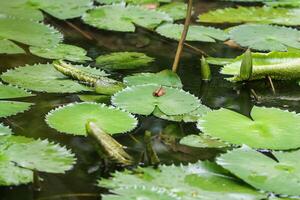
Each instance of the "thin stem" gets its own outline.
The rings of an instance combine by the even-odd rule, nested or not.
[[[258,100],[259,102],[259,98],[254,89],[250,89],[251,93],[257,102]]]
[[[267,76],[269,82],[271,86],[273,94],[275,94],[276,93],[274,85],[270,76]]]
[[[188,5],[186,16],[184,27],[180,40],[178,44],[178,45],[175,57],[172,68],[173,73],[174,72],[178,71],[177,70],[181,55],[183,47],[188,31],[191,18],[192,8],[193,0],[189,0]]]
[[[94,37],[88,33],[82,30],[74,24],[73,23],[66,20],[65,21],[67,24],[68,25],[72,28],[76,30],[78,32],[84,37],[89,40],[94,40]]]
[[[94,193],[76,193],[72,194],[65,194],[55,195],[47,197],[43,197],[37,199],[39,200],[43,200],[54,199],[58,199],[70,197],[98,197],[101,195]]]
[[[184,45],[189,48],[195,51],[200,53],[200,54],[205,56],[209,56],[207,53],[200,49],[196,47],[185,42]]]

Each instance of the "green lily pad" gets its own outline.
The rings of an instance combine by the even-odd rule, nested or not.
[[[49,112],[46,117],[46,121],[49,126],[57,130],[57,131],[75,135],[81,135],[86,136],[86,122],[92,121],[102,129],[109,134],[113,134],[129,132],[137,126],[137,121],[134,116],[127,112],[118,109],[113,107],[109,107],[104,104],[88,103],[84,102],[82,103],[70,104],[56,109]]]
[[[282,6],[291,7],[300,7],[300,2],[297,0],[279,0],[275,1],[268,1],[264,2],[266,5],[276,7],[280,6],[284,7]]]
[[[149,84],[155,84],[163,86],[173,87],[182,88],[182,84],[180,79],[178,75],[170,70],[164,70],[157,73],[141,73],[135,74],[131,76],[128,76],[123,79],[123,82],[128,86],[140,85]]]
[[[201,22],[216,23],[243,23],[245,22],[270,24],[293,25],[293,26],[300,25],[299,17],[300,15],[300,9],[275,8],[269,7],[239,7],[237,8],[230,8],[220,9],[208,12],[200,15],[198,20]]]
[[[143,4],[148,4],[157,3],[155,4],[161,3],[159,2],[166,3],[171,2],[171,0],[95,0],[101,4],[116,4],[120,3],[125,2],[128,4],[132,4],[136,5]]]
[[[23,54],[26,52],[23,49],[14,43],[8,40],[4,39],[2,40],[0,40],[0,54]]]
[[[4,126],[4,125],[0,123],[0,136],[8,135],[12,134],[12,132],[10,128],[6,126]]]
[[[187,4],[186,4],[182,2],[171,2],[171,3],[163,5],[158,8],[158,10],[166,13],[170,16],[171,16],[173,20],[177,20],[184,19],[186,16],[187,8]]]
[[[149,115],[157,108],[167,115],[179,115],[188,113],[197,109],[200,105],[200,100],[194,96],[189,93],[185,91],[170,87],[163,87],[164,95],[157,97],[152,94],[162,86],[151,84],[147,85],[143,85],[128,87],[121,91],[115,94],[112,98],[112,103],[116,106],[128,111],[132,113],[144,115]]]
[[[6,99],[10,99],[26,97],[33,96],[32,94],[22,89],[7,85],[0,84],[0,117],[6,117],[28,110],[32,104],[32,103],[19,102],[15,101],[6,101]],[[5,102],[4,100],[5,98]]]
[[[271,158],[247,147],[243,147],[241,148],[232,150],[227,153],[222,155],[217,159],[217,163],[219,164],[249,184],[258,189],[270,192],[274,192],[276,194],[280,194],[298,196],[300,195],[299,186],[300,188],[300,172],[299,161],[300,151],[282,152],[273,152],[273,155],[277,158],[278,162]]]
[[[300,49],[300,40],[299,42],[300,32],[296,29],[278,26],[268,25],[250,24],[246,24],[234,27],[229,30],[230,36],[231,39],[241,46],[261,51],[287,51],[289,47]]]
[[[200,135],[189,135],[182,138],[179,143],[183,145],[190,146],[190,147],[205,148],[224,148],[228,146],[227,144],[217,139],[215,139],[209,136],[202,134],[198,134]]]
[[[73,45],[63,44],[59,44],[54,47],[47,48],[43,47],[30,47],[29,49],[31,53],[37,56],[49,59],[60,60],[66,60],[76,62],[82,62],[89,61],[92,59],[91,58],[86,56],[87,52],[83,49],[79,47]]]
[[[71,93],[85,91],[93,91],[93,89],[70,79],[61,73],[56,70],[51,64],[39,64],[35,65],[27,65],[24,67],[19,67],[12,70],[9,70],[1,75],[2,80],[11,84],[20,86],[20,87],[35,91],[41,92],[58,93]],[[89,71],[93,73],[97,70],[99,74],[103,74],[103,72],[92,68],[80,66],[75,66],[81,69]]]
[[[53,173],[63,173],[68,170],[70,170],[75,162],[74,155],[70,151],[65,148],[53,143],[51,143],[46,140],[36,140],[28,138],[21,136],[15,136],[1,136],[0,151],[0,185],[3,186],[17,185],[29,183],[33,181],[33,170],[44,172]]]
[[[100,68],[109,69],[116,69],[120,70],[121,69],[134,69],[147,66],[150,63],[154,61],[154,59],[148,56],[143,53],[133,52],[114,52],[116,53],[105,54],[107,55],[102,55],[96,58],[96,62],[98,67]]]
[[[236,200],[256,200],[263,199],[266,195],[254,190],[246,185],[240,182],[235,178],[230,175],[220,167],[213,163],[207,162],[198,162],[194,164],[175,166],[174,165],[168,166],[163,165],[155,169],[150,167],[137,169],[133,172],[126,170],[122,172],[115,172],[112,178],[108,179],[101,179],[98,184],[100,187],[108,187],[113,194],[103,195],[103,199],[113,199],[118,200],[127,198],[128,193],[132,193],[132,199],[153,199],[154,196],[156,199],[173,199],[171,200],[186,199],[221,200],[227,199]],[[144,188],[139,192],[135,191],[137,188]],[[161,198],[155,194],[160,191],[161,195]],[[127,192],[124,191],[126,188]]]
[[[159,118],[165,119],[170,121],[174,121],[181,122],[179,121],[188,122],[197,122],[200,117],[206,114],[206,113],[211,111],[211,109],[206,106],[202,104],[200,104],[198,108],[195,110],[185,114],[179,115],[167,115],[158,109],[156,108],[153,113],[153,115]]]
[[[189,28],[186,39],[188,41],[212,42],[216,42],[216,40],[224,41],[228,39],[229,38],[228,34],[223,31],[224,30],[213,28],[214,27],[209,27],[194,25],[190,25]],[[181,40],[180,39],[184,26],[181,24],[163,24],[156,29],[156,32],[165,37],[177,40]]]
[[[91,10],[85,14],[82,18],[84,22],[88,24],[97,28],[102,29],[113,31],[130,32],[135,32],[135,24],[143,27],[152,29],[154,28],[163,22],[167,21],[168,22],[173,22],[170,16],[162,12],[157,11],[148,9],[140,6],[133,6],[129,5],[125,7],[125,6],[121,4],[115,5],[109,5],[101,6]]]
[[[249,80],[261,79],[265,79],[266,76],[270,76],[273,80],[290,80],[294,79],[299,80],[300,78],[300,52],[271,52],[269,53],[252,53],[252,59],[253,67],[252,74]],[[234,82],[239,81],[243,81],[243,78],[239,76],[241,63],[242,61],[243,55],[239,56],[225,65],[220,72],[226,75],[230,75],[234,76],[226,79]]]
[[[34,46],[45,47],[54,46],[62,41],[63,36],[58,31],[51,27],[47,25],[37,22],[29,20],[20,19],[14,18],[1,18],[0,16],[0,37],[4,39],[8,39],[12,40],[29,45]]]
[[[300,146],[300,137],[298,137],[298,131],[300,127],[300,116],[294,112],[290,112],[274,108],[267,108],[254,106],[251,112],[251,119],[243,115],[228,109],[221,108],[221,109],[209,112],[198,121],[198,128],[206,134],[220,139],[226,142],[239,145],[245,144],[253,148],[285,150],[299,148]]]

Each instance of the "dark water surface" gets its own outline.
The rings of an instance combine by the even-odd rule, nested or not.
[[[121,168],[111,164],[106,167],[87,138],[61,134],[47,126],[44,120],[45,114],[55,107],[79,100],[78,95],[44,94],[40,93],[33,97],[23,99],[35,103],[31,110],[6,119],[2,122],[11,127],[16,134],[36,138],[48,139],[66,146],[76,154],[77,162],[74,169],[63,175],[47,174],[39,174],[44,180],[41,184],[41,191],[35,191],[33,185],[28,185],[16,187],[0,187],[0,200],[44,200],[48,199],[79,200],[93,200],[100,199],[99,194],[108,191],[95,186],[97,179],[101,177],[108,177],[110,172]],[[212,66],[213,78],[210,83],[201,82],[199,64],[200,54],[190,49],[185,48],[178,72],[184,84],[184,88],[200,98],[205,105],[215,109],[222,107],[233,109],[247,115],[254,104],[268,107],[274,106],[300,112],[299,102],[300,98],[299,86],[294,83],[284,82],[274,82],[277,95],[273,95],[268,81],[258,81],[247,85],[230,83],[224,80],[223,76],[218,73],[220,67]],[[72,22],[95,37],[97,42],[87,40],[64,22],[49,17],[45,20],[65,34],[65,43],[77,45],[87,49],[90,57],[95,58],[99,55],[115,51],[140,51],[157,59],[151,66],[137,71],[113,72],[113,77],[119,79],[134,72],[148,71],[155,72],[171,67],[177,46],[176,42],[165,39],[139,27],[136,33],[116,33],[97,30],[84,25],[78,20],[72,20]],[[141,141],[145,130],[151,130],[155,139],[154,146],[163,164],[195,162],[200,159],[212,159],[221,152],[213,149],[198,149],[185,147],[178,144],[178,138],[188,134],[197,134],[196,124],[183,124],[171,122],[151,117],[139,117],[139,126],[130,134]],[[0,56],[0,71],[3,72],[11,68],[28,64],[51,62],[28,54],[27,55],[11,56],[4,55]],[[242,53],[242,50],[229,48],[221,43],[215,44],[191,43],[212,56],[227,57],[233,57]],[[138,163],[144,148],[142,143],[138,143],[127,135],[120,135],[115,138],[121,143],[128,146],[128,152],[135,157]],[[195,16],[202,12],[224,6],[224,3],[205,1],[196,1],[195,6]],[[164,133],[164,128],[171,125],[176,127],[173,135],[158,136]],[[259,97],[259,101],[254,100],[249,90],[253,88]]]

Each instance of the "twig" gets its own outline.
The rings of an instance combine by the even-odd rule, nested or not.
[[[185,42],[184,45],[189,48],[199,53],[201,54],[199,55],[203,55],[208,57],[209,55],[207,53],[200,49],[196,47]]]
[[[87,39],[90,40],[94,40],[95,38],[91,35],[82,30],[74,24],[66,20],[65,21],[67,24],[68,25],[72,28],[74,29]]]
[[[275,88],[273,84],[272,80],[270,76],[267,76],[267,78],[271,86],[273,94],[275,94],[276,93]]]
[[[180,40],[178,44],[178,45],[175,57],[172,68],[172,71],[175,72],[177,71],[178,66],[182,51],[183,47],[188,31],[191,18],[192,8],[193,0],[189,0],[188,5],[186,16],[184,27]]]
[[[257,102],[258,100],[259,102],[259,98],[254,89],[250,89],[251,93]]]
[[[43,200],[54,199],[58,199],[70,197],[98,197],[101,195],[94,193],[76,193],[72,194],[67,194],[55,195],[47,197],[43,197],[37,199],[39,200]]]

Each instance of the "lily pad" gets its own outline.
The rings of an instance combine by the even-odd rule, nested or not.
[[[0,18],[0,37],[4,39],[8,39],[12,40],[29,45],[34,46],[45,47],[49,48],[49,46],[54,46],[62,41],[63,36],[58,31],[51,27],[47,25],[37,22],[29,20],[20,19],[14,18]]]
[[[102,55],[96,58],[96,62],[98,67],[100,68],[109,69],[119,69],[117,70],[124,69],[134,69],[147,66],[150,63],[154,61],[154,59],[148,56],[143,53],[135,52],[117,52],[109,54],[103,55]]]
[[[102,187],[108,187],[114,195],[111,194],[103,195],[103,199],[115,199],[113,200],[125,199],[129,193],[134,194],[133,199],[154,199],[151,197],[156,197],[157,199],[161,199],[156,193],[160,191],[162,199],[173,200],[184,199],[224,200],[222,199],[241,200],[254,200],[263,199],[266,195],[254,190],[246,185],[240,182],[214,163],[206,162],[198,162],[194,164],[175,166],[174,165],[168,166],[163,165],[155,169],[150,167],[137,169],[133,172],[126,170],[122,172],[114,172],[112,179],[103,179],[99,181],[98,185]],[[143,188],[140,192],[134,191],[138,188]],[[124,191],[126,188],[127,192]]]
[[[166,13],[172,17],[174,19],[172,20],[177,20],[184,19],[186,16],[187,8],[187,4],[186,4],[182,2],[171,2],[171,3],[163,5],[158,8],[158,10]]]
[[[173,87],[182,88],[182,84],[180,79],[178,75],[170,70],[164,70],[157,73],[141,73],[135,74],[131,76],[128,76],[123,79],[123,82],[128,86],[140,85],[149,84],[155,84],[163,86]]]
[[[221,109],[209,112],[198,121],[198,128],[204,133],[211,136],[233,144],[240,145],[245,144],[253,148],[285,150],[299,148],[300,146],[300,137],[298,137],[300,125],[300,117],[298,114],[275,108],[267,108],[254,106],[250,114],[251,118],[230,110],[222,108]]]
[[[65,60],[76,62],[80,62],[89,61],[92,59],[86,56],[87,53],[86,50],[83,49],[79,47],[73,45],[63,44],[59,44],[54,47],[44,48],[46,47],[30,47],[29,49],[31,53],[37,56],[49,59],[60,60],[60,59]]]
[[[186,39],[188,41],[212,42],[216,42],[216,40],[224,41],[228,39],[229,38],[228,34],[223,31],[224,30],[213,28],[214,27],[209,27],[194,25],[190,25],[189,28],[188,33]],[[183,29],[184,26],[181,24],[163,24],[156,29],[156,32],[165,37],[177,40],[179,40],[181,36]]]
[[[26,52],[23,49],[11,41],[4,39],[2,40],[0,40],[0,54],[23,54]]]
[[[292,26],[300,25],[299,19],[300,13],[300,9],[275,8],[269,7],[240,7],[236,8],[230,8],[220,9],[199,15],[199,22],[218,23],[246,23],[250,22],[255,23],[274,24],[289,25],[294,25]]]
[[[230,38],[234,41],[241,46],[261,51],[287,51],[289,47],[300,49],[300,43],[299,39],[300,35],[300,31],[296,29],[284,27],[271,25],[247,24],[246,25],[242,25],[231,28],[229,32],[230,34]]]
[[[0,123],[0,136],[8,135],[12,134],[12,132],[10,128],[6,126],[4,126],[4,125]]]
[[[19,102],[15,101],[7,101],[6,99],[20,98],[25,97],[33,96],[32,94],[22,89],[11,86],[0,84],[0,117],[6,117],[28,110],[32,104],[32,103]],[[5,98],[5,102],[4,100]]]
[[[109,134],[113,134],[129,132],[137,126],[137,121],[134,116],[127,112],[118,109],[113,107],[109,107],[104,104],[88,103],[84,102],[80,103],[71,104],[58,108],[49,112],[46,117],[46,121],[49,126],[57,130],[57,131],[75,135],[81,135],[86,136],[86,122],[92,121],[107,133]]]
[[[115,94],[112,98],[112,103],[116,106],[128,111],[132,113],[144,115],[150,115],[156,107],[161,111],[167,115],[179,115],[188,113],[197,109],[200,105],[200,100],[191,94],[185,91],[170,87],[162,87],[158,85],[149,84],[147,85],[143,85],[128,87],[121,91]],[[164,95],[158,97],[152,94],[159,89],[163,89]]]
[[[273,80],[294,80],[292,79],[300,80],[300,72],[299,68],[300,62],[300,52],[271,52],[269,53],[252,53],[252,59],[253,67],[252,74],[249,80],[261,79],[265,79],[266,76],[270,76]],[[229,62],[221,69],[221,73],[226,75],[230,75],[234,76],[226,79],[234,82],[239,81],[243,81],[243,78],[239,76],[241,63],[242,61],[243,55],[242,55]]]
[[[55,173],[63,173],[68,170],[70,170],[75,162],[75,159],[73,154],[65,148],[53,143],[51,143],[46,140],[36,140],[28,138],[21,136],[15,136],[1,136],[0,151],[0,185],[3,186],[17,185],[29,183],[33,181],[33,170],[44,172]]]
[[[56,70],[51,64],[39,64],[35,65],[27,65],[24,67],[19,67],[12,70],[9,70],[1,75],[2,80],[11,84],[20,86],[20,87],[35,91],[41,92],[58,93],[71,93],[83,91],[93,91],[93,89],[70,79],[61,73]],[[77,66],[79,68],[83,70],[87,70],[93,73],[96,71],[103,74],[103,72],[89,67]]]
[[[278,162],[271,158],[254,150],[247,147],[243,147],[241,148],[232,150],[227,153],[222,155],[217,159],[217,163],[221,165],[228,170],[254,187],[258,189],[270,192],[277,194],[299,196],[300,194],[299,188],[300,186],[300,172],[299,161],[300,151],[282,152],[271,152],[277,158]],[[251,162],[249,165],[249,161]]]
[[[172,22],[171,17],[165,13],[158,11],[152,10],[139,6],[133,6],[129,5],[125,7],[125,6],[121,4],[115,5],[109,5],[101,6],[91,10],[85,14],[82,18],[84,22],[88,24],[97,28],[102,29],[113,31],[130,32],[135,32],[135,24],[147,28],[152,29],[154,28],[163,22]]]
[[[224,148],[228,146],[227,144],[217,139],[215,139],[209,136],[202,134],[198,134],[200,135],[189,135],[182,138],[179,143],[183,145],[190,146],[190,147],[203,148]]]
[[[155,4],[161,3],[159,2],[166,3],[171,2],[171,0],[95,0],[101,4],[116,4],[120,3],[125,2],[128,4],[132,4],[136,5],[143,4],[150,4],[157,3]]]

